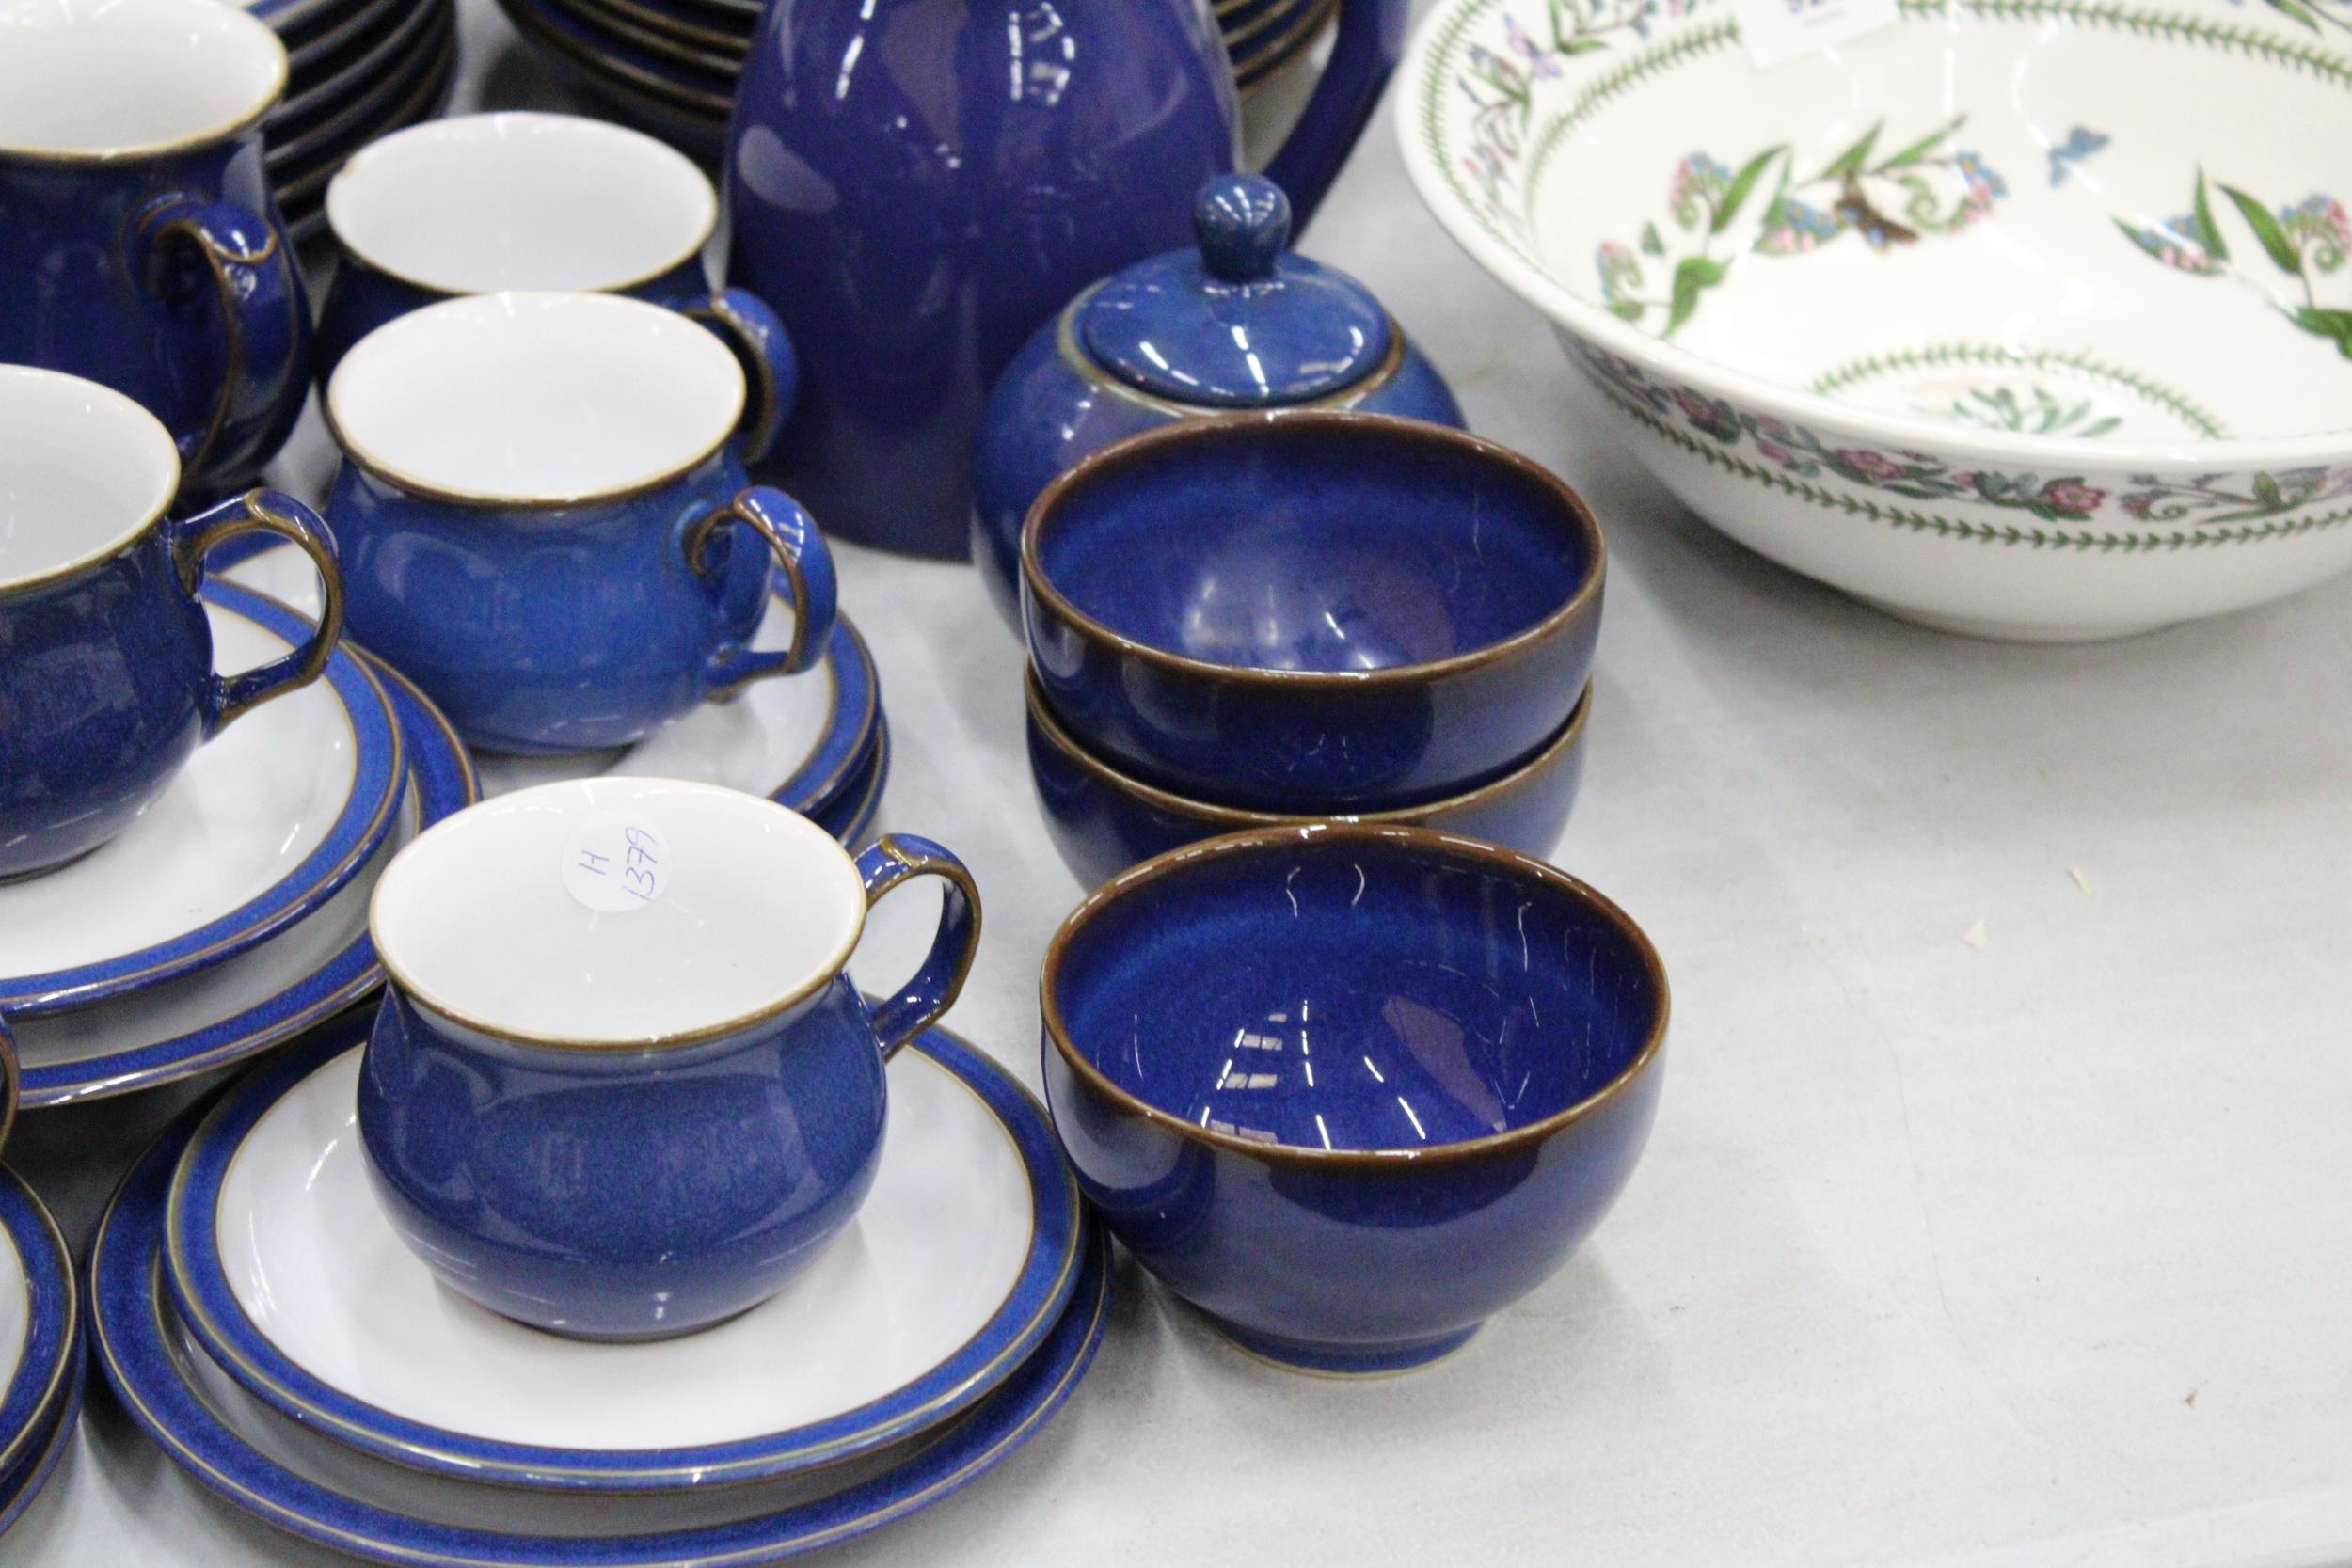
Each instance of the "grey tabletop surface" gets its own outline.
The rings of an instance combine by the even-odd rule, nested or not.
[[[1554,858],[1621,901],[1657,940],[1676,987],[1663,1110],[1644,1164],[1618,1208],[1574,1261],[1449,1362],[1412,1377],[1351,1385],[1284,1375],[1231,1351],[1128,1264],[1098,1365],[1058,1419],[999,1470],[945,1504],[818,1560],[837,1564],[1560,1563],[2145,1568],[2344,1562],[2352,1549],[2352,578],[2261,611],[2102,646],[2019,647],[1960,641],[1894,622],[1760,561],[1679,510],[1615,447],[1546,328],[1449,243],[1409,191],[1384,111],[1304,244],[1370,283],[1452,377],[1475,428],[1557,467],[1599,511],[1613,552],[1583,796]],[[985,889],[989,935],[953,1025],[1036,1084],[1035,972],[1048,934],[1080,894],[1044,839],[1021,749],[1019,654],[967,570],[841,547],[844,603],[873,642],[898,752],[882,821],[956,847]],[[324,1566],[341,1560],[245,1518],[184,1477],[96,1389],[73,1453],[0,1550],[6,1568]],[[83,1244],[111,1181],[184,1090],[29,1117],[13,1154]],[[486,0],[464,0],[461,108],[571,103]],[[858,961],[878,982],[907,970],[925,912],[890,907]],[[332,458],[313,418],[279,467],[283,483],[315,501]]]

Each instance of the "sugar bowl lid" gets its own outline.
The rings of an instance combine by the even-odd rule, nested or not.
[[[1385,309],[1353,277],[1285,250],[1291,228],[1291,203],[1275,182],[1255,175],[1220,175],[1203,185],[1193,211],[1197,250],[1168,251],[1114,276],[1082,301],[1075,331],[1088,353],[1119,378],[1153,395],[1186,404],[1231,407],[1257,407],[1314,400],[1339,391],[1372,372],[1389,354],[1391,331]]]

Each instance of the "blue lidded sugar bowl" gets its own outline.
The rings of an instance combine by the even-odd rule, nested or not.
[[[1020,535],[1027,511],[1050,482],[1079,460],[1120,438],[1194,417],[1320,407],[1380,412],[1462,428],[1466,420],[1441,376],[1369,291],[1345,274],[1287,250],[1292,208],[1280,186],[1260,176],[1228,174],[1212,178],[1200,189],[1194,210],[1196,247],[1158,255],[1090,287],[1027,341],[994,387],[981,420],[974,463],[973,555],[998,608],[1016,630],[1020,624]]]

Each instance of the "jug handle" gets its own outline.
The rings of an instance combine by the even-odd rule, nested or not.
[[[1303,231],[1350,155],[1402,55],[1411,0],[1343,0],[1333,53],[1301,117],[1263,173],[1283,187],[1293,204],[1297,230]]]
[[[924,874],[940,877],[944,883],[940,920],[933,944],[915,975],[891,998],[871,1006],[870,1014],[885,1062],[953,1006],[969,974],[981,933],[981,909],[977,889],[964,864],[943,846],[912,834],[888,834],[854,859],[865,886],[868,908],[898,885]]]

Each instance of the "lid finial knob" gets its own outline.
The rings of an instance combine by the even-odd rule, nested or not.
[[[1262,282],[1271,277],[1291,235],[1292,205],[1280,186],[1261,175],[1225,174],[1207,181],[1195,201],[1194,225],[1198,245],[1207,271],[1221,280],[1235,283]]]

